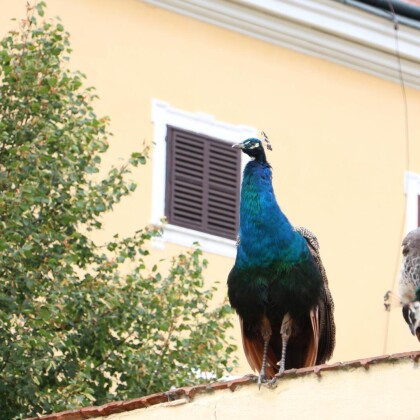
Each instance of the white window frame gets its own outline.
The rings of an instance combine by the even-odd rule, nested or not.
[[[418,224],[418,217],[420,209],[419,208],[418,197],[420,194],[420,174],[412,172],[405,172],[405,183],[406,205],[406,233],[412,230],[417,228]]]
[[[152,211],[151,224],[161,225],[165,214],[166,167],[167,151],[166,143],[167,125],[177,128],[216,138],[228,142],[239,142],[247,138],[256,137],[258,132],[255,128],[243,125],[234,125],[216,120],[213,116],[200,112],[192,113],[174,108],[164,101],[152,99],[152,122],[154,126],[153,137],[154,146],[153,151],[152,196]],[[163,236],[153,241],[153,247],[163,249],[166,242],[191,247],[195,241],[199,243],[203,251],[234,258],[236,254],[235,241],[190,229],[170,224],[165,224]],[[242,168],[248,160],[243,154]]]

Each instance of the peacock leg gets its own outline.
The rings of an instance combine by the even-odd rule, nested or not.
[[[264,315],[262,319],[261,328],[261,334],[264,342],[262,362],[261,370],[258,377],[258,383],[259,389],[263,381],[266,377],[267,357],[268,347],[272,332],[271,326],[270,322],[266,316]]]
[[[287,346],[288,341],[292,333],[293,320],[292,319],[289,313],[286,313],[283,318],[282,324],[280,329],[280,333],[282,338],[282,351],[281,360],[277,363],[280,367],[279,368],[279,373],[280,375],[284,373],[285,369],[286,354]]]

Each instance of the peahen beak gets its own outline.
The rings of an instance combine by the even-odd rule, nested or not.
[[[243,149],[244,148],[244,144],[242,143],[236,143],[238,144],[233,144],[232,147],[233,148]]]

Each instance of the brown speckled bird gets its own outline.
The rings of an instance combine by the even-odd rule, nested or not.
[[[420,342],[420,227],[407,234],[402,243],[403,249],[403,258],[400,275],[399,284],[399,292],[403,308],[402,310],[403,316],[409,327],[412,334],[417,336]]]

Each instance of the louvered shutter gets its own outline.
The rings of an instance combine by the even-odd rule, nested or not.
[[[168,126],[166,198],[166,216],[169,223],[232,239],[236,237],[238,225],[238,217],[240,178],[240,153],[236,150],[232,149],[230,144],[216,139]]]

